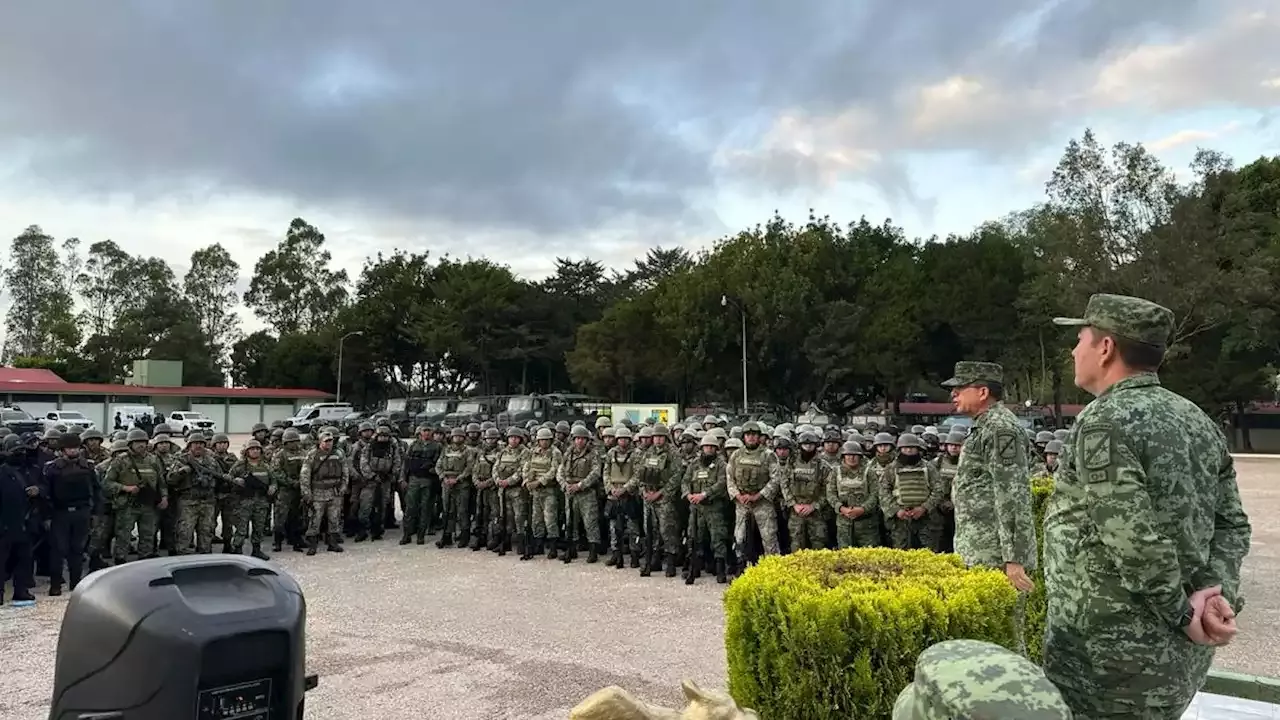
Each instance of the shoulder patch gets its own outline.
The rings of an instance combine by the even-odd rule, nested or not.
[[[1107,426],[1096,426],[1083,429],[1080,436],[1080,444],[1081,452],[1080,461],[1085,470],[1093,471],[1104,470],[1110,467],[1112,460],[1111,429]]]
[[[995,433],[994,441],[997,457],[1002,460],[1007,461],[1014,461],[1018,458],[1019,442],[1019,436],[1014,431],[1002,430]]]

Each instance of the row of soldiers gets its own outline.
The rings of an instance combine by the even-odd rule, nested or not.
[[[340,446],[350,454],[350,506],[358,509],[348,530],[358,540],[382,537],[381,519],[390,511],[393,495],[399,495],[404,509],[402,544],[425,544],[425,537],[441,531],[436,546],[486,548],[502,555],[513,548],[525,560],[540,555],[570,563],[584,550],[590,563],[607,551],[609,566],[637,568],[646,576],[660,569],[670,578],[683,566],[686,582],[694,582],[709,561],[719,582],[760,555],[794,549],[883,545],[949,551],[954,531],[950,487],[965,438],[965,430],[945,428],[941,443],[925,440],[938,431],[922,426],[900,434],[788,425],[768,429],[753,421],[727,430],[723,420],[710,415],[704,422],[669,428],[662,423],[612,425],[607,418],[598,419],[594,434],[581,422],[499,430],[490,423],[448,429],[422,426],[401,458],[390,426],[361,425]],[[1061,442],[1043,434],[1033,438],[1043,463],[1053,466]]]

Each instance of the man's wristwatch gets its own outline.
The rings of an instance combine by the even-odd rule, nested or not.
[[[1189,601],[1188,600],[1178,621],[1178,628],[1184,630],[1190,626],[1194,618],[1194,610]]]

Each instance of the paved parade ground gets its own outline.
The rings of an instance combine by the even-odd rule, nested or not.
[[[342,555],[322,552],[311,558],[289,551],[279,554],[280,565],[299,580],[308,600],[308,670],[320,675],[320,687],[307,695],[308,720],[405,717],[563,719],[576,702],[600,687],[616,683],[651,701],[680,706],[679,682],[686,676],[706,686],[724,686],[722,587],[704,578],[694,587],[663,577],[640,578],[635,570],[621,571],[576,560],[571,566],[543,559],[526,562],[481,551],[439,550],[432,545],[400,547],[392,540],[354,545],[349,539]],[[1244,581],[1247,608],[1240,618],[1241,632],[1235,643],[1217,654],[1219,667],[1280,678],[1280,543],[1280,458],[1238,460],[1240,483],[1254,528],[1253,550],[1246,563]],[[29,720],[47,717],[59,625],[66,598],[46,598],[41,584],[35,609],[0,608],[0,657],[6,658],[0,693],[0,719]]]

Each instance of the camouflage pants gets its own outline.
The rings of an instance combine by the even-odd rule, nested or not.
[[[443,533],[452,536],[456,533],[465,535],[468,531],[470,526],[469,487],[466,483],[457,480],[452,486],[446,480],[441,482],[443,514]]]
[[[263,537],[269,533],[268,525],[271,513],[271,501],[264,497],[241,497],[239,501],[236,516],[233,521],[234,527],[234,535],[231,548],[236,552],[240,552],[243,548],[244,542],[247,534],[251,546],[257,546],[261,544]]]
[[[790,548],[792,552],[804,549],[823,549],[827,548],[828,538],[827,515],[823,512],[816,510],[806,517],[799,516],[793,509],[788,513],[788,527],[790,538]]]
[[[1180,707],[1146,707],[1128,703],[1108,701],[1103,694],[1072,689],[1068,686],[1059,686],[1063,699],[1070,709],[1073,720],[1180,720],[1185,716],[1186,708],[1190,706],[1190,699]],[[1204,717],[1202,712],[1195,717]]]
[[[310,500],[311,511],[309,523],[306,532],[307,538],[316,538],[320,535],[322,522],[327,520],[329,535],[338,535],[342,530],[342,498],[331,490],[316,490]]]
[[[216,517],[216,500],[211,496],[207,497],[196,496],[183,498],[180,508],[180,512],[176,528],[176,536],[175,549],[178,554],[187,554],[190,539],[194,534],[197,553],[207,554],[212,552],[212,541]]]
[[[634,496],[624,495],[619,498],[607,497],[605,513],[611,525],[610,542],[610,550],[615,552],[619,551],[630,552],[636,545],[643,532],[640,502]]]
[[[690,504],[688,533],[699,552],[704,543],[710,543],[714,559],[727,560],[729,531],[725,522],[726,514],[723,507],[715,502],[700,505]],[[760,505],[770,505],[768,502]]]
[[[403,530],[403,537],[409,538],[415,535],[423,538],[431,528],[432,517],[431,478],[424,476],[410,476],[408,480],[405,508],[402,520]]]
[[[138,557],[145,557],[155,552],[155,539],[158,515],[153,507],[131,503],[123,506],[118,505],[114,507],[114,525],[112,555],[115,565],[126,561],[132,533],[136,525],[138,533]]]
[[[600,533],[600,521],[598,496],[594,488],[587,488],[575,493],[566,493],[566,509],[571,508],[572,516],[572,524],[566,524],[566,538],[575,541],[584,538],[591,543],[597,543]],[[580,524],[583,529],[583,535],[579,537],[577,529]]]
[[[655,549],[667,554],[677,554],[680,548],[682,534],[673,502],[664,499],[656,502],[643,501],[643,512],[649,523],[646,527],[646,543],[656,543],[660,540],[660,546]],[[657,535],[650,539],[648,530],[656,525]]]
[[[504,506],[506,528],[505,532],[508,538],[523,537],[531,522],[531,500],[528,492],[521,487],[507,487],[504,491]]]
[[[777,513],[773,502],[764,498],[748,506],[735,502],[734,537],[736,547],[743,548],[747,546],[748,517],[753,518],[760,536],[764,554],[780,555],[780,548],[778,538]]]
[[[940,529],[939,516],[935,513],[928,513],[923,517],[917,520],[903,520],[896,518],[886,518],[893,547],[897,549],[934,549],[937,545],[937,537]]]
[[[472,535],[485,536],[499,514],[498,488],[494,486],[484,488],[475,488],[475,508],[472,516],[471,531]]]
[[[235,519],[238,509],[240,498],[236,495],[227,493],[218,496],[216,500],[215,519],[220,525],[219,533],[223,540],[224,545],[230,546],[234,533],[234,527]]]
[[[273,523],[274,537],[281,539],[287,538],[291,541],[298,540],[302,530],[300,526],[302,518],[299,487],[279,486],[274,499]]]
[[[176,537],[176,528],[181,506],[185,500],[184,496],[171,491],[168,497],[168,501],[164,509],[157,508],[157,527],[160,539],[158,548],[163,549],[173,554],[178,551],[185,551],[190,543],[190,538],[182,539],[183,547],[179,549]]]
[[[370,533],[375,536],[381,536],[383,532],[383,523],[385,515],[385,504],[391,496],[389,481],[380,479],[365,482],[360,489],[357,501],[357,516],[359,520],[361,530]]]
[[[104,512],[95,514],[91,520],[90,536],[87,551],[90,558],[97,558],[106,555],[114,530],[114,510],[108,505]]]
[[[882,542],[879,516],[873,515],[852,519],[837,515],[836,520],[836,532],[837,544],[840,549],[852,547],[880,547]]]
[[[557,499],[557,490],[553,487],[539,487],[531,490],[533,537],[537,539],[557,539],[559,535],[559,517]]]

